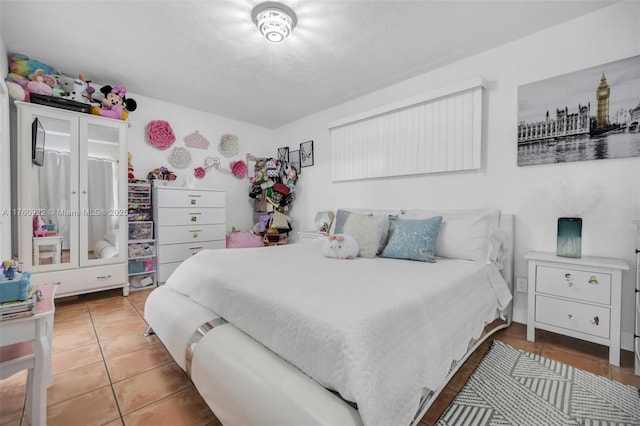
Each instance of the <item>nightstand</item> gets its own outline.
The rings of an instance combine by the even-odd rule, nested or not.
[[[319,240],[323,240],[327,238],[328,234],[318,231],[299,231],[298,234],[298,239],[300,243],[306,243],[315,241]]]
[[[545,330],[604,345],[609,346],[609,364],[620,366],[621,283],[622,270],[628,270],[629,266],[623,260],[611,258],[597,257],[568,258],[559,257],[552,253],[538,252],[530,252],[523,257],[528,260],[528,303],[527,340],[534,342],[536,328]]]

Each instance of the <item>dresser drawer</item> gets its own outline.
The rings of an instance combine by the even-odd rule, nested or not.
[[[543,266],[538,265],[536,272],[536,292],[550,294],[578,300],[610,305],[611,301],[611,275],[607,274],[567,268]]]
[[[159,226],[157,230],[157,237],[160,245],[174,244],[179,243],[194,243],[208,241],[220,240],[225,241],[226,237],[224,224],[208,225],[203,225],[195,224],[192,226]]]
[[[158,271],[158,284],[164,284],[182,262],[171,262],[173,263],[168,263],[160,265]]]
[[[121,287],[128,283],[127,272],[127,267],[124,263],[104,266],[83,268],[61,271],[33,274],[31,276],[31,280],[33,284],[38,285],[45,283],[59,283],[55,297],[67,296],[112,288]]]
[[[215,241],[209,241],[198,243],[189,243],[175,244],[163,246],[160,247],[158,255],[158,262],[162,264],[172,262],[182,261],[204,249],[224,249],[226,245],[226,240],[217,240]]]
[[[183,225],[187,226],[195,224],[218,224],[225,223],[225,208],[184,208],[162,208],[157,210],[157,220],[160,225],[164,226]]]
[[[607,308],[553,298],[545,296],[537,295],[535,309],[535,321],[546,324],[599,337],[608,339],[610,335],[610,310]]]
[[[167,207],[225,207],[225,192],[221,191],[213,191],[179,188],[157,188],[156,195],[154,202],[158,208]]]

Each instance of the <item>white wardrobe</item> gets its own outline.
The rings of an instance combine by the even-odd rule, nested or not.
[[[12,213],[17,219],[17,224],[18,258],[25,271],[31,271],[33,284],[58,283],[57,297],[122,287],[124,295],[128,295],[127,258],[127,122],[30,103],[16,102],[17,118],[17,180],[12,187],[17,193],[17,202],[12,208]]]

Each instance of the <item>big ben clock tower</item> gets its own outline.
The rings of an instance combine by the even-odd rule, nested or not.
[[[600,129],[605,128],[610,126],[609,119],[609,107],[610,87],[607,82],[604,73],[603,74],[601,80],[596,92],[597,103],[597,107],[596,128]]]

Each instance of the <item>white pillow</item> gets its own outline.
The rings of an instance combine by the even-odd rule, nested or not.
[[[359,248],[358,256],[368,258],[373,258],[382,251],[388,235],[389,229],[389,219],[388,215],[364,215],[351,213],[344,223],[342,233],[351,236],[358,242]]]
[[[436,245],[435,255],[441,257],[461,259],[487,263],[492,263],[492,255],[498,257],[500,253],[500,246],[505,237],[500,240],[501,233],[497,234],[493,231],[499,228],[500,216],[500,210],[461,210],[457,211],[419,210],[411,210],[404,212],[407,217],[431,217],[439,215],[443,217]]]
[[[109,242],[117,248],[119,248],[119,233],[117,228],[106,233],[103,238],[107,241]]]

